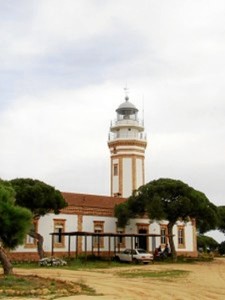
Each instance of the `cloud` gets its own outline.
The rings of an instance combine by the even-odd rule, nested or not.
[[[107,117],[109,113],[113,112],[115,108],[110,102],[114,95],[106,91],[112,89],[109,83],[100,87],[91,86],[84,89],[51,91],[38,97],[26,97],[20,98],[11,105],[5,110],[0,122],[0,135],[2,143],[1,152],[1,176],[4,177],[30,177],[42,177],[49,173],[59,172],[59,169],[71,168],[71,164],[75,166],[77,161],[81,162],[93,160],[98,161],[99,155],[103,157],[108,156],[107,143],[107,137],[110,121]],[[102,98],[100,102],[96,100],[102,93]],[[10,157],[10,160],[6,160],[5,157]],[[68,175],[64,174],[65,179]]]
[[[0,15],[0,36],[2,46],[0,56],[0,137],[1,141],[0,160],[2,178],[27,177],[36,177],[52,184],[65,191],[101,193],[109,194],[109,151],[107,145],[107,136],[111,119],[116,117],[115,110],[124,100],[123,88],[127,83],[130,90],[130,101],[137,106],[141,117],[144,110],[145,126],[148,138],[148,147],[146,151],[146,180],[162,177],[173,177],[181,179],[206,193],[215,203],[222,203],[225,190],[223,186],[224,170],[224,155],[225,115],[224,92],[225,62],[224,53],[225,1],[151,1],[147,0],[99,1],[46,0],[30,1],[25,0],[16,5],[14,1],[2,1]]]

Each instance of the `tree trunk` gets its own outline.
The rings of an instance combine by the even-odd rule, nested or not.
[[[33,230],[32,229],[29,233],[29,235],[33,238],[37,240],[37,251],[40,259],[44,258],[43,242],[44,240],[42,236],[43,235],[41,235]]]
[[[174,243],[173,236],[173,228],[174,224],[169,222],[167,228],[168,226],[169,245],[170,243],[171,254],[173,261],[176,262],[177,260],[177,254]]]
[[[0,261],[3,267],[4,273],[5,276],[13,274],[13,268],[11,263],[4,250],[2,246],[0,246]]]

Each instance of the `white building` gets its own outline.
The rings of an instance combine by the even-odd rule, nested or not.
[[[46,256],[51,255],[54,248],[54,255],[71,255],[84,253],[107,253],[120,250],[126,247],[135,247],[136,244],[152,253],[160,244],[162,248],[168,243],[167,230],[167,221],[152,222],[147,216],[143,218],[131,219],[125,228],[117,228],[117,220],[114,216],[114,206],[123,202],[132,194],[132,191],[145,183],[145,173],[144,169],[145,151],[147,143],[144,132],[144,128],[143,121],[138,120],[138,109],[126,97],[124,102],[116,109],[117,117],[111,124],[108,143],[111,155],[111,196],[105,196],[85,194],[69,193],[61,193],[69,205],[58,215],[50,214],[40,218],[35,224],[37,230],[44,238],[43,248]],[[197,256],[196,230],[195,221],[193,220],[187,223],[179,222],[173,227],[174,241],[178,255]],[[32,260],[38,258],[36,241],[28,236],[23,246],[19,246],[16,250],[10,253],[12,259],[23,259]],[[55,236],[50,235],[54,232],[59,234]],[[120,234],[120,236],[113,236],[113,234]],[[100,234],[94,237],[93,233]],[[62,234],[67,232],[67,236]]]

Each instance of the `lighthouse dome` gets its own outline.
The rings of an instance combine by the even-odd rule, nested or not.
[[[116,110],[117,113],[121,115],[130,115],[134,114],[138,112],[138,110],[132,103],[128,101],[129,99],[127,96],[125,99],[126,101],[121,104]]]

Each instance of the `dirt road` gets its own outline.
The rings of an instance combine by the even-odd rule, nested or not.
[[[122,278],[117,275],[118,268],[92,271],[72,271],[57,269],[38,269],[32,270],[32,274],[36,274],[42,276],[58,278],[60,279],[85,283],[96,290],[96,292],[103,296],[78,296],[58,298],[58,300],[117,300],[146,300],[150,299],[159,300],[206,300],[225,300],[225,259],[220,258],[209,263],[187,264],[174,264],[162,265],[152,264],[141,266],[129,266],[133,270],[171,270],[171,269],[191,271],[183,277],[174,279],[172,278],[157,279],[153,278]],[[14,272],[21,274],[30,274],[31,270],[24,270],[18,269]],[[125,270],[123,267],[119,270]]]

